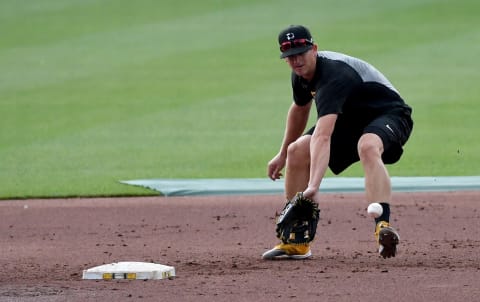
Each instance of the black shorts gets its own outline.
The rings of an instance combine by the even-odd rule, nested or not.
[[[385,164],[393,164],[399,160],[403,152],[403,146],[410,136],[413,126],[413,122],[409,114],[386,114],[376,118],[366,125],[354,125],[337,121],[331,140],[330,158],[329,167],[334,174],[339,174],[352,164],[359,161],[358,148],[357,149],[358,142],[361,136],[366,133],[373,133],[378,135],[382,140],[384,148],[382,159]],[[313,134],[315,127],[312,128],[304,134]]]

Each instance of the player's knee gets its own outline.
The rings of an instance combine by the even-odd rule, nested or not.
[[[290,165],[309,165],[310,158],[309,149],[309,144],[305,144],[305,143],[301,141],[297,141],[293,143],[292,143],[288,146],[287,153],[287,161],[288,161]]]
[[[372,134],[368,134],[363,136],[359,141],[358,146],[358,153],[361,161],[364,162],[372,160],[376,160],[380,158],[383,151],[383,144],[381,140],[377,135]]]

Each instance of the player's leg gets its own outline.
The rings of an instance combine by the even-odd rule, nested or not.
[[[395,257],[399,238],[398,232],[390,226],[390,210],[391,188],[390,177],[384,163],[396,163],[400,158],[403,151],[402,147],[410,135],[411,129],[411,119],[400,116],[383,116],[378,118],[368,125],[365,130],[358,143],[358,150],[359,156],[365,175],[365,188],[367,201],[371,203],[375,202],[381,204],[383,210],[379,217],[375,217],[375,237],[379,245],[379,253],[383,258]]]
[[[285,170],[285,194],[287,201],[292,199],[297,193],[305,190],[308,184],[309,179],[310,161],[310,141],[311,135],[304,135],[296,141],[289,145],[287,152],[287,158]],[[312,256],[310,246],[308,243],[302,244],[290,244],[281,242],[273,248],[263,253],[262,258],[268,260],[284,257],[288,257],[294,259],[304,259]]]
[[[383,201],[388,202],[391,198],[391,186],[390,177],[382,159],[382,154],[384,150],[382,139],[376,133],[367,133],[362,135],[358,143],[358,152],[365,175],[365,184],[366,198],[369,203],[374,202]]]
[[[398,162],[403,152],[402,146],[406,143],[412,130],[413,123],[410,116],[394,115],[387,116],[381,116],[370,123],[365,129],[357,144],[358,154],[365,173],[365,181],[366,197],[368,202],[389,201],[391,196],[391,186],[390,177],[384,163],[391,164]]]
[[[399,241],[399,237],[398,232],[390,226],[389,222],[390,216],[391,183],[388,172],[383,162],[382,157],[384,149],[382,140],[377,134],[371,133],[365,133],[360,139],[358,145],[358,151],[365,175],[365,186],[366,198],[369,203],[380,203],[383,209],[378,217],[375,217],[375,238],[379,245],[379,252],[381,256],[385,258],[395,256],[396,252],[396,246]]]
[[[286,199],[289,200],[293,198],[297,192],[303,192],[306,188],[308,184],[310,172],[310,145],[311,135],[304,135],[296,141],[289,145],[287,152],[287,156],[285,172],[285,191]]]

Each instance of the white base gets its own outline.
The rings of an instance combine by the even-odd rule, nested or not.
[[[92,280],[102,280],[123,279],[131,280],[164,279],[169,279],[175,277],[175,267],[153,263],[141,262],[117,262],[119,263],[114,263],[97,266],[83,271],[83,279]]]

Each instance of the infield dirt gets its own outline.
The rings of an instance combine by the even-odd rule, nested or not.
[[[440,192],[436,193],[393,193],[391,223],[399,230],[401,237],[398,257],[384,260],[378,256],[373,236],[374,223],[367,215],[363,194],[324,194],[317,236],[312,246],[313,257],[306,260],[286,260],[264,261],[260,255],[277,243],[274,232],[275,216],[285,205],[280,195],[256,196],[165,197],[23,200],[0,201],[0,301],[304,301],[474,301],[480,293],[480,192]],[[177,277],[171,280],[124,280],[98,281],[82,280],[82,271],[90,267],[119,261],[146,261],[175,266]]]

